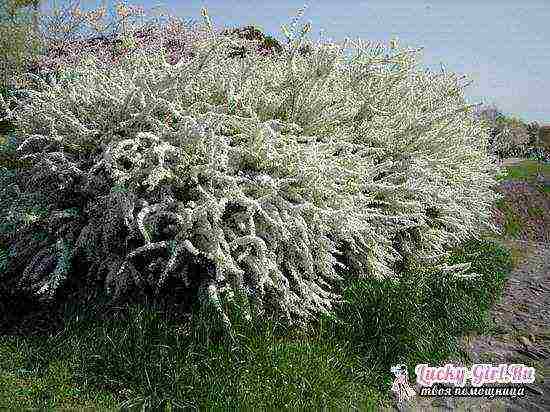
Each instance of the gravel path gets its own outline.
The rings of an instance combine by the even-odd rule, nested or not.
[[[396,409],[402,411],[478,411],[482,410],[493,411],[550,411],[550,243],[545,243],[518,241],[506,241],[530,248],[530,252],[523,261],[510,275],[500,302],[494,306],[490,313],[494,321],[494,327],[490,335],[484,336],[469,335],[462,338],[461,347],[468,355],[470,360],[469,365],[457,360],[448,362],[462,366],[470,366],[474,363],[489,363],[495,365],[502,363],[521,363],[535,368],[537,374],[535,383],[528,385],[529,392],[523,397],[494,400],[482,398],[433,398],[417,397],[407,405],[396,405]],[[411,384],[416,380],[414,374]]]

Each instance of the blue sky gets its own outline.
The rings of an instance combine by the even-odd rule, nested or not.
[[[401,44],[408,47],[424,47],[422,66],[438,72],[441,61],[447,70],[467,75],[475,82],[464,91],[469,102],[495,103],[504,113],[516,115],[527,121],[550,122],[550,0],[430,0],[372,0],[368,1],[334,0],[314,0],[309,2],[303,21],[311,21],[313,25],[312,38],[317,39],[320,30],[324,29],[324,36],[339,41],[347,37],[386,42],[396,36]],[[305,1],[283,0],[202,0],[128,1],[127,5],[142,5],[147,11],[156,6],[178,17],[200,19],[200,8],[206,6],[216,27],[254,24],[281,40],[280,25],[288,23]],[[81,1],[81,8],[86,11],[106,3],[109,10],[113,10],[114,0],[101,1]],[[68,2],[47,0],[41,10],[46,11],[55,3],[59,5]]]

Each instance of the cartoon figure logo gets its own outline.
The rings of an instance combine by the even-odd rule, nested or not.
[[[414,397],[416,394],[415,390],[409,385],[407,366],[402,364],[394,366],[390,369],[396,378],[393,383],[391,390],[396,393],[398,398],[398,402],[406,401]]]

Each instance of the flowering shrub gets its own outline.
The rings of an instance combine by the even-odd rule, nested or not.
[[[20,160],[30,161],[33,166],[0,178],[1,223],[17,225],[18,229],[0,234],[18,256],[8,262],[4,284],[51,300],[68,279],[75,276],[100,281],[111,296],[119,297],[133,288],[154,290],[158,294],[165,293],[169,279],[177,279],[217,311],[226,328],[231,330],[230,314],[239,306],[248,320],[270,314],[301,326],[340,303],[346,277],[398,278],[403,265],[422,263],[459,276],[469,265],[443,266],[449,247],[479,234],[483,228],[495,229],[490,222],[490,207],[499,196],[492,190],[498,170],[487,151],[488,133],[475,118],[463,95],[459,77],[450,73],[434,74],[416,69],[416,50],[374,48],[361,41],[346,44],[316,43],[307,55],[298,53],[308,26],[297,32],[286,31],[288,42],[280,56],[266,60],[253,48],[241,59],[226,59],[231,47],[248,47],[248,42],[214,33],[208,15],[204,14],[208,35],[197,44],[195,55],[172,66],[163,54],[138,53],[122,59],[118,66],[100,70],[91,63],[74,66],[75,79],[28,92],[30,97],[12,113],[19,131],[16,152]],[[204,269],[198,274],[190,271],[191,262],[199,262]],[[38,231],[47,231],[47,238],[38,240],[31,236]],[[87,267],[87,273],[75,273],[77,267]]]
[[[484,106],[477,108],[475,114],[477,118],[483,121],[490,130],[491,138],[489,142],[489,149],[493,154],[497,154],[500,158],[505,157],[526,157],[531,149],[535,144],[533,140],[533,131],[534,125],[527,125],[520,119],[506,116],[499,111],[493,104],[492,106]]]
[[[275,39],[273,37],[264,35],[259,29],[253,26],[245,26],[243,27],[223,30],[221,34],[228,35],[233,35],[239,37],[239,38],[257,42],[257,49],[260,54],[267,56],[281,53],[283,49],[280,43]]]

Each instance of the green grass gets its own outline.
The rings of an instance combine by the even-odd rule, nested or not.
[[[504,219],[503,231],[504,231],[503,235],[507,238],[515,239],[519,238],[523,225],[521,216],[517,213],[513,209],[512,205],[508,204],[503,198],[496,203],[496,207],[504,213]]]
[[[512,239],[518,239],[523,228],[527,228],[529,218],[543,218],[545,213],[544,208],[526,205],[527,209],[527,215],[521,216],[517,209],[523,206],[505,199],[500,199],[494,206],[504,214],[503,234],[505,238]],[[550,187],[544,187],[536,183],[536,177],[539,170],[545,177],[545,179],[550,180],[550,165],[546,164],[538,165],[537,161],[527,160],[516,165],[506,166],[507,172],[506,180],[526,181],[546,196],[550,194]]]
[[[417,362],[436,364],[455,352],[457,337],[469,330],[479,330],[484,327],[486,311],[499,293],[511,265],[510,253],[495,241],[472,241],[455,250],[450,261],[456,263],[474,259],[473,270],[483,275],[480,279],[467,281],[446,277],[439,273],[418,268],[406,273],[402,282],[364,280],[352,282],[345,292],[346,302],[332,318],[323,318],[309,334],[284,329],[268,321],[251,329],[237,325],[237,341],[232,345],[204,340],[204,323],[200,318],[182,329],[167,320],[153,304],[146,311],[143,306],[128,306],[121,316],[105,321],[99,321],[76,306],[63,332],[53,337],[31,338],[3,337],[0,341],[0,406],[8,408],[116,408],[126,401],[125,406],[147,406],[159,409],[178,406],[196,408],[315,408],[377,410],[388,405],[392,376],[388,368],[397,363],[405,363],[412,369]]]
[[[527,211],[530,217],[538,217],[542,218],[544,215],[544,209],[540,207],[528,207]]]
[[[546,163],[540,163],[534,160],[525,160],[515,165],[507,166],[506,168],[507,174],[496,178],[500,181],[509,180],[523,181],[535,185],[538,190],[544,193],[550,193],[550,187],[546,186],[542,187],[536,184],[537,173],[540,171],[547,181],[550,181],[550,164]]]

